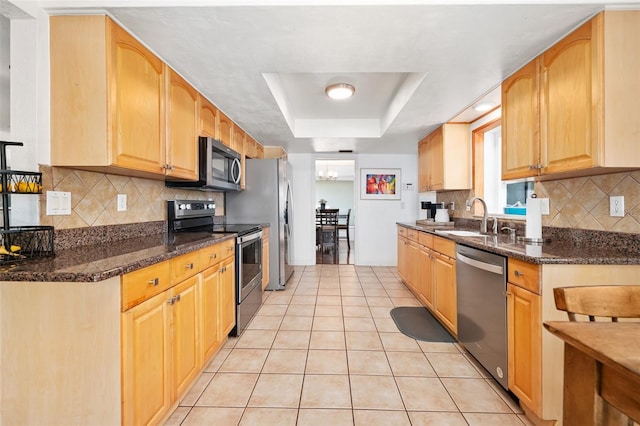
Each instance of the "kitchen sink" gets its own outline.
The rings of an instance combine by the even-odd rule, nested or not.
[[[456,230],[437,230],[434,232],[441,234],[457,236],[468,237],[485,237],[488,236],[479,232],[472,231]]]

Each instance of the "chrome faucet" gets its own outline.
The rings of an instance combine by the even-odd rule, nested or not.
[[[483,216],[481,224],[481,233],[487,233],[487,221],[488,215],[486,202],[481,198],[479,197],[474,197],[471,199],[466,201],[466,207],[470,210],[476,200],[481,202],[481,203],[483,207]]]

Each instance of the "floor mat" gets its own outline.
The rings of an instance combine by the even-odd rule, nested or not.
[[[454,342],[456,341],[449,333],[432,315],[425,307],[396,307],[391,310],[390,314],[399,330],[404,334],[417,340],[432,342]]]

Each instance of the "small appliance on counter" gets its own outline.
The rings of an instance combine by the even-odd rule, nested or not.
[[[444,203],[438,203],[426,201],[421,201],[421,209],[424,212],[420,215],[420,219],[431,220],[435,220],[436,213],[438,209],[444,209]]]
[[[208,201],[180,200],[167,201],[168,232],[168,243],[178,245],[183,242],[192,242],[200,235],[204,237],[219,233],[237,233],[236,242],[235,267],[236,297],[236,325],[229,335],[236,336],[241,334],[262,304],[262,226],[257,224],[215,224],[215,203]]]

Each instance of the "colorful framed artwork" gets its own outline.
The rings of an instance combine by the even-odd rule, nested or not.
[[[401,200],[401,173],[400,169],[360,169],[361,176],[360,181],[360,199],[381,200]]]

